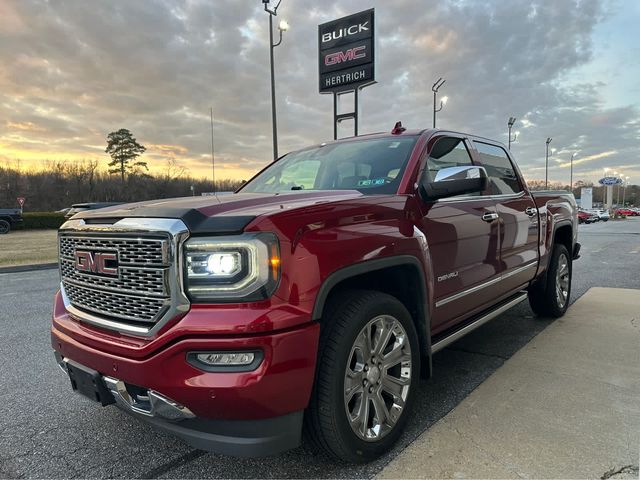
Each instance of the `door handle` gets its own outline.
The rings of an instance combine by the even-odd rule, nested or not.
[[[483,213],[482,219],[483,221],[488,222],[492,222],[498,219],[499,217],[500,216],[496,213],[492,213],[488,212],[484,214]]]
[[[532,207],[529,207],[525,209],[525,213],[529,216],[533,216],[537,214],[537,209]]]

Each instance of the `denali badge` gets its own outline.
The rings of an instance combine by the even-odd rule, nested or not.
[[[458,277],[459,273],[458,271],[454,271],[441,276],[438,276],[437,279],[438,282],[441,282],[449,279]]]
[[[117,253],[113,252],[100,252],[78,251],[75,252],[75,267],[77,271],[109,276],[118,276],[118,270]]]

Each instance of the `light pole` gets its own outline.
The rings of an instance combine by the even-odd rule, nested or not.
[[[443,109],[443,106],[447,103],[448,97],[443,97],[440,103],[440,107],[438,108],[436,107],[437,103],[437,93],[440,87],[442,87],[446,81],[441,77],[432,85],[433,97],[433,128],[436,128],[436,114]]]
[[[545,173],[545,189],[548,189],[548,170],[549,150],[549,144],[551,143],[552,139],[551,137],[548,137],[546,141],[546,152]]]
[[[269,15],[269,34],[270,56],[270,68],[271,90],[272,121],[273,153],[274,160],[278,158],[277,124],[275,89],[274,58],[274,49],[282,43],[282,33],[287,30],[289,26],[286,21],[282,20],[278,26],[279,34],[279,38],[278,42],[274,44],[273,33],[273,17],[277,15],[277,10],[280,5],[281,0],[271,9],[269,7],[270,0],[262,0],[264,5],[264,9]]]
[[[629,181],[630,176],[626,176],[624,181],[623,194],[623,200],[622,205],[624,208],[625,203],[626,193],[626,186]]]
[[[517,130],[512,138],[511,130],[512,132],[512,128],[515,123],[516,119],[515,117],[510,117],[508,121],[508,147],[510,151],[511,143],[516,141],[519,134],[519,133]]]
[[[573,192],[573,162],[574,158],[577,154],[577,152],[574,152],[571,157],[570,164],[570,191]]]
[[[607,187],[603,184],[602,186],[603,190],[603,203],[605,207],[608,203]],[[608,168],[604,168],[604,173],[603,177],[607,178],[607,174],[610,169]]]

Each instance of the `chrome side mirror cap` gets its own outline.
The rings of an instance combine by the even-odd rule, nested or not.
[[[487,174],[485,168],[478,166],[458,166],[445,168],[438,171],[433,181],[426,180],[421,183],[419,189],[421,197],[426,201],[432,201],[437,199],[484,191],[487,186]]]

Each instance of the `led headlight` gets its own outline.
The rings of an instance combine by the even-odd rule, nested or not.
[[[195,301],[253,301],[268,298],[274,291],[279,279],[280,271],[280,261],[278,241],[275,235],[268,233],[246,233],[241,235],[218,237],[194,237],[185,242],[185,282],[188,294]]]

